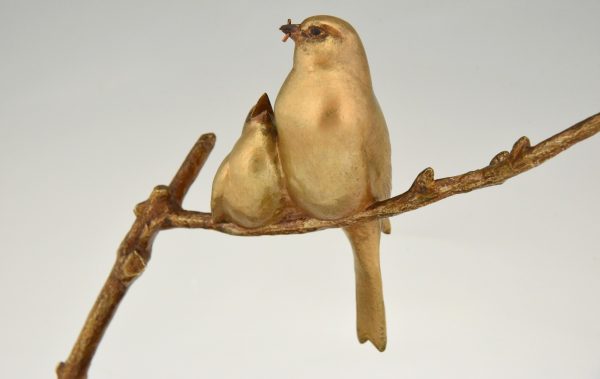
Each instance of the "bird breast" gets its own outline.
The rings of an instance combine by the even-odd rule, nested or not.
[[[367,110],[372,99],[372,92],[367,91],[350,78],[341,78],[325,74],[297,75],[292,71],[286,80],[278,96],[275,107],[275,117],[279,138],[279,150],[285,181],[291,197],[297,205],[312,216],[324,219],[334,219],[344,217],[371,203],[368,180],[368,164],[363,146],[366,134],[372,121]]]

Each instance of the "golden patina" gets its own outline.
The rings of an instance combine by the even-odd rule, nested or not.
[[[577,143],[600,132],[600,113],[590,117],[532,147],[526,137],[520,138],[509,151],[496,154],[488,166],[451,177],[435,179],[433,169],[427,168],[420,173],[406,192],[389,199],[389,144],[384,121],[372,91],[364,51],[356,32],[344,21],[328,16],[310,17],[299,25],[290,22],[282,27],[286,39],[292,37],[296,42],[294,66],[282,88],[275,107],[275,123],[281,134],[256,134],[268,129],[268,119],[259,117],[262,112],[250,112],[250,141],[266,137],[264,146],[276,145],[277,159],[272,147],[261,151],[247,148],[243,130],[240,148],[264,163],[257,166],[256,172],[269,172],[268,179],[254,183],[262,192],[266,188],[282,191],[274,198],[284,200],[284,216],[277,221],[265,215],[251,220],[252,227],[243,226],[246,217],[267,209],[277,214],[281,204],[276,201],[264,208],[246,204],[242,217],[224,212],[220,215],[182,209],[182,202],[215,144],[215,134],[203,134],[196,143],[169,184],[155,187],[148,199],[135,207],[135,220],[118,249],[114,265],[67,359],[58,365],[56,372],[59,379],[86,379],[90,364],[103,335],[128,289],[144,271],[151,257],[153,241],[160,231],[176,228],[197,228],[215,230],[232,235],[247,236],[305,233],[328,228],[344,228],[354,248],[357,284],[358,332],[360,341],[370,340],[380,349],[385,348],[385,326],[378,257],[379,230],[390,231],[387,218],[420,208],[451,196],[502,183],[511,178],[537,166]],[[332,52],[345,45],[359,53],[359,61],[347,62],[352,55],[332,56]],[[347,180],[348,191],[358,195],[359,200],[347,198],[347,192],[332,180]],[[339,144],[335,138],[345,138],[345,132],[363,142],[347,141],[348,145]],[[334,77],[341,78],[355,84],[325,81]],[[359,125],[346,117],[350,114],[365,121]],[[322,149],[333,146],[340,155],[330,154]],[[346,166],[341,158],[353,160],[355,166]],[[278,173],[274,173],[273,158],[281,166]],[[301,143],[314,145],[303,154]],[[263,98],[253,110],[266,106]],[[313,74],[322,79],[320,83],[309,77]],[[348,179],[354,171],[356,183]],[[246,193],[251,199],[256,195]]]

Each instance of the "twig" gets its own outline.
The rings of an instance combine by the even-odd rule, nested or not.
[[[508,179],[537,166],[575,144],[600,132],[600,117],[599,113],[532,147],[526,137],[519,138],[510,152],[504,151],[496,155],[488,166],[456,176],[434,180],[433,168],[427,168],[418,175],[409,190],[402,194],[374,204],[366,210],[344,219],[329,221],[306,218],[298,218],[255,229],[248,229],[229,223],[213,223],[210,213],[182,210],[181,204],[189,188],[196,178],[216,142],[214,134],[204,134],[193,147],[169,186],[156,186],[148,200],[135,207],[136,220],[118,249],[116,262],[93,307],[67,360],[57,366],[58,379],[77,379],[86,378],[88,369],[97,347],[120,302],[131,284],[142,273],[150,258],[153,241],[159,231],[174,228],[195,228],[210,229],[233,235],[246,236],[305,233],[328,228],[342,227],[377,218],[389,217],[420,208],[450,196],[489,186],[501,184]]]

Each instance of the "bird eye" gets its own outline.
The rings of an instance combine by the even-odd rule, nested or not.
[[[322,31],[320,28],[316,27],[312,27],[309,29],[309,33],[313,36],[317,36],[321,35]]]

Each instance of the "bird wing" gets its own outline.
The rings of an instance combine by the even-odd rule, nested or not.
[[[385,119],[376,98],[376,111],[374,112],[372,126],[367,132],[365,140],[366,145],[365,149],[367,156],[369,167],[369,180],[371,193],[375,201],[381,201],[389,198],[391,194],[391,186],[392,182],[391,175],[391,148],[389,139],[389,135]],[[391,231],[390,219],[386,218],[381,221],[381,230],[388,235]]]

